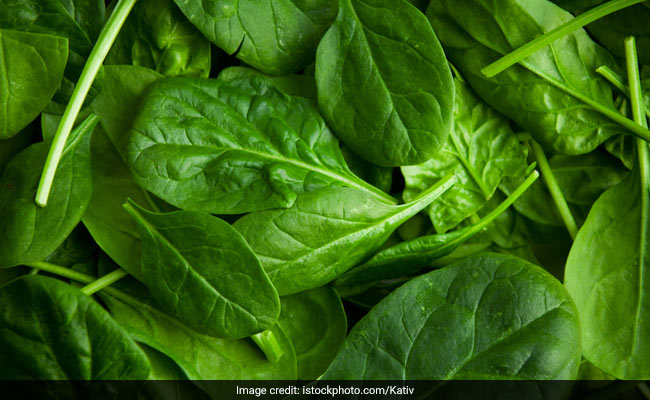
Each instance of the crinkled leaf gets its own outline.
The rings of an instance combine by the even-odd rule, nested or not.
[[[334,185],[345,185],[358,188],[385,199],[387,195],[353,175],[346,165],[336,140],[310,101],[304,98],[288,96],[280,92],[267,80],[259,77],[252,76],[229,81],[182,78],[165,79],[155,84],[149,92],[135,121],[127,153],[128,162],[135,175],[136,182],[169,203],[180,208],[219,214],[234,214],[266,209],[292,206],[298,193],[307,192]]]
[[[602,65],[616,66],[612,56],[591,40],[584,30],[577,30],[552,43],[514,66],[492,78],[486,78],[480,70],[495,60],[572,18],[570,14],[547,0],[505,0],[497,3],[487,0],[472,0],[466,1],[440,0],[430,2],[427,14],[445,49],[446,54],[481,98],[497,110],[512,119],[532,135],[541,144],[552,151],[568,154],[587,153],[613,135],[627,131],[600,112],[618,113],[614,106],[611,86],[594,71]]]
[[[441,151],[421,165],[402,167],[406,185],[403,196],[405,201],[411,200],[420,192],[450,173],[455,173],[459,182],[426,209],[437,232],[444,233],[483,207],[492,196],[502,178],[508,176],[525,176],[527,149],[520,144],[509,126],[509,121],[501,116],[475,96],[463,82],[455,79],[456,93],[453,128]]]

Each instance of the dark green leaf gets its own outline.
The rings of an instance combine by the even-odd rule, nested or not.
[[[484,206],[493,195],[502,178],[508,176],[524,176],[526,169],[526,148],[520,144],[509,126],[509,121],[480,101],[462,81],[455,79],[456,93],[452,131],[439,153],[423,164],[402,168],[406,184],[403,196],[405,201],[409,201],[439,179],[451,173],[455,173],[459,182],[443,195],[427,209],[429,215],[437,232],[443,233],[454,227]]]
[[[180,211],[165,214],[151,213],[131,202],[124,207],[138,225],[142,242],[142,257],[141,268],[128,271],[148,287],[153,297],[168,314],[175,316],[197,331],[212,336],[230,339],[244,338],[272,327],[280,314],[280,302],[276,291],[263,270],[260,262],[245,241],[234,228],[219,218],[198,212]]]
[[[341,0],[338,17],[319,44],[316,61],[316,76],[319,103],[326,119],[340,138],[363,158],[380,166],[397,166],[421,163],[435,155],[443,145],[451,128],[454,94],[451,72],[439,42],[423,14],[405,1],[381,0]]]
[[[347,325],[346,316],[340,299],[335,290],[328,285],[320,288],[288,296],[281,297],[282,308],[278,323],[291,341],[297,355],[298,379],[306,380],[317,379],[325,370],[336,356],[347,333]]]
[[[190,23],[176,6],[172,0],[140,0],[135,5],[114,44],[106,60],[106,64],[112,64],[135,65],[150,68],[166,76],[183,76],[208,77],[210,70],[210,42]]]
[[[68,54],[67,39],[50,35],[0,29],[0,74],[2,81],[0,88],[0,139],[5,139],[13,136],[35,119],[49,102],[58,88],[62,78]],[[4,6],[0,3],[0,10]]]
[[[313,59],[317,44],[327,28],[335,18],[337,9],[337,0],[276,0],[265,2],[257,0],[175,0],[175,2],[193,24],[214,43],[229,54],[233,54],[246,63],[266,73],[277,75],[295,72],[305,67]]]
[[[519,124],[534,137],[536,141],[552,151],[569,154],[588,153],[609,137],[626,131],[602,113],[619,114],[614,106],[611,86],[594,71],[601,65],[616,66],[613,57],[590,39],[584,30],[574,31],[493,78],[486,78],[480,70],[495,60],[572,18],[571,14],[546,0],[503,0],[497,5],[488,0],[471,0],[467,1],[439,0],[430,3],[427,14],[443,45],[447,55],[476,92],[490,105]]]
[[[566,266],[565,283],[580,312],[585,358],[602,370],[620,379],[650,379],[650,319],[646,311],[650,306],[649,290],[650,254],[648,232],[650,228],[650,182],[648,178],[649,166],[643,165],[641,174],[638,165],[627,178],[604,193],[593,206],[570,251]]]
[[[145,355],[126,333],[114,322],[106,311],[79,290],[61,281],[41,276],[30,276],[16,280],[0,289],[0,379],[73,379],[77,380],[100,379],[122,380],[127,379],[145,379],[149,373],[149,364]]]
[[[296,378],[296,357],[289,339],[276,325],[273,329],[274,335],[283,350],[283,355],[277,363],[270,362],[251,340],[246,339],[233,341],[215,338],[197,333],[178,321],[145,304],[135,306],[129,305],[110,297],[104,297],[114,319],[136,340],[146,344],[166,355],[176,362],[190,380],[283,379],[290,380]]]
[[[580,359],[580,328],[576,309],[571,299],[560,283],[540,268],[513,256],[486,254],[468,258],[461,262],[413,279],[395,291],[376,306],[352,329],[339,354],[325,374],[325,379],[576,379]]]
[[[128,149],[128,161],[138,183],[167,202],[180,208],[219,214],[234,214],[266,209],[292,206],[298,193],[307,192],[334,185],[345,185],[361,189],[388,201],[387,195],[352,174],[343,159],[336,140],[310,101],[304,98],[288,96],[280,92],[267,80],[260,77],[249,77],[229,81],[176,78],[163,80],[155,84],[146,97],[133,127],[132,137]]]
[[[299,196],[292,208],[281,210],[271,210],[248,214],[235,222],[234,227],[242,234],[258,257],[281,296],[319,287],[333,280],[367,258],[379,248],[396,228],[436,199],[455,182],[454,176],[449,176],[427,191],[419,198],[408,204],[396,206],[387,205],[360,191],[347,188],[332,188]]]
[[[7,267],[35,261],[40,261],[53,252],[65,239],[79,222],[92,196],[92,183],[90,171],[90,142],[91,132],[97,124],[97,117],[91,116],[82,123],[69,137],[59,165],[47,207],[41,209],[34,201],[43,166],[50,146],[43,141],[32,145],[20,153],[8,164],[0,178],[0,238],[0,266]]]

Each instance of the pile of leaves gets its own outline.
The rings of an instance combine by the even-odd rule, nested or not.
[[[137,0],[0,0],[0,379],[578,379],[650,379],[650,165],[647,118],[650,112],[650,35],[650,3],[637,0],[444,0],[420,1],[392,0]]]

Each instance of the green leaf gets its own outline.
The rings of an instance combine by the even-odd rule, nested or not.
[[[244,338],[272,327],[280,314],[280,301],[276,291],[262,268],[260,262],[245,241],[234,228],[219,218],[198,212],[180,211],[165,214],[151,213],[130,201],[123,206],[139,226],[142,243],[142,260],[140,268],[128,271],[147,286],[156,302],[160,304],[165,312],[178,318],[195,330],[211,336],[232,339]]]
[[[348,270],[366,259],[380,247],[397,227],[424,208],[452,186],[456,179],[452,176],[448,176],[427,191],[419,198],[405,205],[393,206],[381,203],[373,197],[357,190],[346,188],[332,188],[299,196],[295,204],[289,209],[263,211],[246,215],[235,222],[233,226],[240,232],[260,259],[263,266],[281,296],[319,287],[335,279]]]
[[[443,195],[440,200],[431,204],[427,211],[437,232],[444,233],[483,207],[492,196],[502,178],[508,176],[524,176],[526,169],[526,148],[520,144],[509,125],[509,121],[479,100],[463,82],[457,79],[455,83],[456,87],[456,96],[453,128],[441,151],[423,164],[414,166],[402,167],[406,185],[403,196],[405,201],[411,200],[420,192],[449,173],[455,173],[459,182]]]
[[[230,67],[221,70],[218,76],[218,80],[229,81],[249,77],[262,77],[272,84],[277,90],[289,96],[297,96],[307,98],[317,105],[317,92],[315,80],[313,76],[295,74],[279,76],[267,76],[253,69],[245,67]]]
[[[406,1],[380,0],[340,0],[338,18],[319,43],[316,61],[316,76],[319,104],[327,121],[340,138],[363,158],[380,166],[397,166],[421,163],[435,155],[443,145],[451,128],[454,94],[451,72],[437,38],[423,14]]]
[[[320,288],[288,296],[281,297],[282,308],[278,323],[291,341],[296,352],[298,371],[298,379],[309,380],[318,379],[336,356],[347,333],[347,326],[346,315],[339,297],[335,290],[328,285]]]
[[[140,0],[134,7],[121,30],[106,60],[106,64],[131,65],[146,67],[155,70],[165,76],[179,76],[208,77],[210,70],[210,42],[190,23],[176,6],[172,0]]]
[[[339,354],[322,379],[430,379],[435,380],[458,379],[576,379],[580,360],[580,328],[576,309],[569,295],[559,282],[541,268],[512,256],[493,254],[486,254],[468,258],[451,266],[423,275],[408,282],[380,302],[352,329]]]
[[[43,379],[50,380],[67,379],[80,380],[97,379],[108,380],[146,379],[149,373],[149,364],[145,355],[126,333],[114,322],[106,311],[79,290],[63,282],[51,278],[39,276],[30,276],[16,280],[0,289],[0,379]]]
[[[277,0],[265,2],[254,0],[174,0],[181,10],[198,29],[215,44],[230,54],[235,54],[242,61],[265,73],[278,75],[295,72],[303,68],[312,61],[320,38],[336,16],[337,0]]]
[[[95,116],[90,116],[73,131],[68,141],[59,165],[48,206],[44,208],[37,206],[34,200],[42,169],[49,147],[48,143],[42,142],[31,145],[19,154],[8,164],[0,178],[0,213],[0,238],[0,267],[8,267],[34,261],[41,261],[55,250],[68,236],[79,222],[92,196],[93,185],[90,172],[90,152],[89,148],[91,133],[98,121]]]
[[[58,88],[62,78],[68,55],[67,39],[49,35],[0,29],[0,98],[0,140],[12,137],[34,120],[49,102]]]
[[[648,247],[648,232],[650,225],[648,210],[650,206],[648,174],[642,181],[638,166],[627,178],[604,193],[593,206],[571,249],[566,265],[565,284],[576,304],[580,313],[583,335],[583,350],[585,358],[602,370],[620,379],[650,380],[650,319],[646,311],[650,306],[650,284],[648,280],[650,268],[650,251]]]
[[[68,39],[69,49],[69,54],[61,87],[57,86],[58,90],[53,100],[58,104],[47,107],[51,111],[62,115],[63,109],[69,98],[95,42],[104,23],[105,11],[104,0],[0,0],[0,27],[27,32],[46,34]],[[97,92],[96,86],[91,93],[91,98]]]
[[[352,174],[346,165],[336,140],[310,101],[304,98],[287,96],[279,91],[266,79],[253,76],[229,81],[176,78],[161,80],[151,88],[135,121],[127,154],[128,162],[135,175],[136,182],[172,205],[185,209],[220,214],[234,214],[292,205],[298,193],[307,192],[334,185],[345,185],[361,189],[387,201],[390,197]]]
[[[493,78],[486,78],[481,72],[482,68],[511,51],[572,18],[570,14],[546,0],[505,0],[496,7],[489,0],[472,0],[460,2],[448,0],[430,2],[427,14],[445,49],[446,54],[480,97],[497,110],[510,118],[531,134],[537,142],[551,151],[568,154],[580,154],[590,152],[612,135],[627,132],[620,124],[624,123],[627,128],[634,124],[620,115],[614,106],[611,86],[594,71],[601,65],[616,66],[613,57],[590,39],[584,30],[578,30],[558,40]]]
[[[206,336],[192,330],[182,323],[144,303],[137,306],[127,304],[108,296],[103,296],[113,317],[135,340],[144,343],[166,355],[177,363],[190,380],[280,379],[296,379],[296,357],[290,341],[277,325],[273,329],[274,334],[284,351],[279,361],[275,363],[268,361],[263,353],[251,340],[245,339],[233,341]]]

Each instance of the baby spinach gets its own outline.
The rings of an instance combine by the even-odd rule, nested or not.
[[[444,176],[450,173],[455,173],[458,180],[456,184],[441,196],[440,201],[433,202],[427,210],[437,232],[444,233],[483,207],[492,196],[504,176],[522,176],[526,169],[526,148],[520,144],[509,126],[509,121],[493,110],[475,96],[464,82],[455,79],[456,92],[452,131],[439,152],[425,163],[413,166],[402,167],[406,185],[403,195],[405,201],[409,201],[419,193]]]
[[[630,130],[645,136],[645,130],[619,114],[613,103],[611,86],[594,71],[601,65],[616,66],[613,57],[590,39],[584,30],[575,31],[558,40],[495,77],[487,78],[480,72],[482,68],[500,56],[572,18],[570,14],[547,0],[524,1],[520,0],[507,0],[499,3],[498,7],[485,0],[456,1],[445,0],[430,2],[427,13],[445,49],[446,54],[481,98],[497,110],[512,119],[530,133],[536,141],[555,152],[570,154],[580,154],[590,152],[611,136]]]
[[[190,21],[210,40],[229,54],[236,54],[239,59],[263,72],[276,75],[295,72],[306,66],[311,60],[321,37],[336,15],[338,0],[284,0],[260,3],[256,0],[242,0],[234,2],[227,0],[174,0]]]
[[[0,178],[0,222],[0,238],[0,267],[9,267],[43,259],[55,250],[68,236],[79,222],[92,196],[92,179],[90,173],[90,155],[89,149],[91,133],[99,120],[93,114],[74,130],[63,153],[57,176],[57,183],[52,190],[50,207],[42,208],[36,205],[33,200],[39,181],[42,166],[48,151],[48,144],[44,142],[33,144],[21,152],[8,164]]]
[[[123,27],[106,59],[107,64],[135,65],[150,68],[166,76],[185,76],[208,77],[210,70],[210,42],[190,23],[176,6],[172,0],[141,0],[134,7]]]
[[[149,364],[145,355],[127,334],[109,315],[105,310],[76,288],[52,278],[37,276],[28,276],[16,280],[0,288],[0,302],[3,306],[0,310],[0,379],[73,379],[77,380],[98,379],[146,379],[149,373]]]
[[[486,254],[468,258],[456,264],[418,277],[403,285],[375,306],[352,330],[344,343],[341,351],[324,375],[325,379],[576,379],[580,360],[580,328],[577,311],[569,295],[558,281],[538,267],[512,256],[493,254]]]
[[[142,245],[142,260],[140,268],[130,271],[137,279],[146,284],[154,298],[166,312],[177,317],[190,327],[202,333],[222,338],[237,339],[249,336],[271,327],[277,319],[280,311],[280,303],[276,292],[265,273],[258,259],[241,236],[230,225],[219,218],[198,212],[180,211],[163,214],[149,212],[129,201],[123,206],[139,226]]]
[[[347,324],[346,317],[341,300],[335,290],[328,285],[320,288],[288,296],[281,297],[282,308],[278,323],[291,341],[296,352],[298,373],[298,379],[317,379],[327,368],[336,355],[347,333]]]
[[[348,188],[332,188],[299,196],[293,206],[287,209],[263,211],[249,214],[236,221],[233,226],[239,231],[260,259],[264,268],[280,295],[287,295],[319,287],[333,280],[366,258],[379,248],[397,227],[435,200],[455,183],[455,177],[450,174],[409,203],[397,206],[388,205],[363,192]]]
[[[0,87],[0,139],[11,138],[38,116],[49,102],[60,85],[68,54],[67,39],[56,36],[4,29],[0,29],[0,73],[3,83]]]
[[[220,214],[233,214],[280,207],[290,207],[296,199],[297,193],[308,192],[334,185],[344,185],[356,188],[387,201],[391,198],[352,174],[343,159],[336,140],[310,101],[300,97],[290,97],[280,92],[268,81],[259,77],[249,77],[228,81],[181,78],[162,80],[153,86],[146,97],[133,125],[133,131],[127,151],[127,159],[138,183],[170,204],[181,208]]]
[[[319,106],[328,122],[345,143],[366,160],[382,166],[397,166],[421,163],[433,156],[444,144],[451,127],[454,93],[451,73],[440,45],[432,29],[421,12],[407,2],[386,0],[340,0],[338,18],[327,32],[319,45],[316,57],[316,76]],[[359,103],[360,97],[368,100]]]

